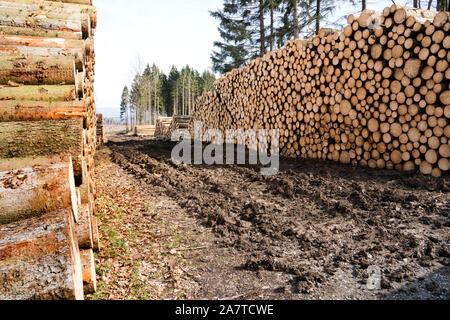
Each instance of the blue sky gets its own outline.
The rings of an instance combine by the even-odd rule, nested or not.
[[[97,112],[102,113],[109,117],[119,115],[120,98],[124,85],[130,83],[140,63],[141,67],[145,64],[154,62],[166,72],[170,71],[171,66],[175,65],[180,68],[188,64],[201,71],[211,68],[210,55],[213,49],[213,42],[220,39],[217,29],[219,23],[209,15],[209,11],[221,8],[223,0],[168,0],[164,1],[150,0],[93,0],[98,12],[98,24],[95,37],[96,63],[96,75],[95,84]],[[355,13],[358,9],[348,4],[342,4],[337,6],[332,18],[334,20],[349,13]],[[385,7],[392,5],[392,0],[368,0],[368,8],[381,10]],[[399,4],[405,4],[409,0],[395,0]]]

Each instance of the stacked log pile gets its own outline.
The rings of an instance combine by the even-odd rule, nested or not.
[[[450,169],[450,126],[448,122],[450,116],[449,65],[450,59],[449,13],[431,11],[393,5],[380,13],[367,9],[358,16],[352,15],[348,16],[348,24],[343,31],[324,29],[310,39],[289,41],[284,49],[271,52],[260,58],[252,61],[244,68],[232,71],[215,83],[215,91],[203,95],[197,100],[194,110],[194,120],[203,121],[203,129],[216,128],[224,131],[228,129],[280,129],[280,153],[285,156],[339,161],[348,164],[408,171],[418,169],[423,173],[438,177]]]
[[[104,121],[103,114],[97,114],[96,130],[97,146],[98,147],[108,142],[107,141],[104,125]]]
[[[137,135],[140,136],[155,136],[156,126],[148,125],[140,125],[138,126],[137,127]]]
[[[156,126],[155,135],[156,138],[162,140],[170,140],[173,132],[178,129],[184,129],[189,130],[192,119],[190,116],[176,116],[168,118],[162,118],[158,119]]]
[[[159,117],[157,120],[155,128],[155,132],[154,134],[155,138],[162,140],[167,140],[168,135],[169,131],[173,118],[171,117]]]
[[[0,251],[0,299],[83,299],[83,289],[87,293],[95,289],[95,277],[87,277],[94,267],[87,259],[80,259],[80,250],[98,249],[98,232],[95,216],[94,154],[96,147],[96,116],[93,90],[95,57],[94,48],[94,32],[96,25],[96,11],[91,0],[1,0],[0,6]]]

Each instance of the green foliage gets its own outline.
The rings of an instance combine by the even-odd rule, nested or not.
[[[122,121],[126,121],[127,117],[128,108],[129,100],[129,93],[128,88],[129,87],[125,86],[122,93],[120,107],[120,117]]]
[[[211,56],[214,71],[223,74],[237,68],[243,67],[251,59],[262,56],[266,51],[278,48],[282,48],[287,40],[302,37],[307,37],[318,31],[322,22],[326,20],[334,10],[337,3],[337,0],[225,0],[222,10],[210,12],[211,16],[220,21],[219,32],[221,40],[214,43],[215,48]],[[358,1],[356,0],[344,0],[348,1]]]

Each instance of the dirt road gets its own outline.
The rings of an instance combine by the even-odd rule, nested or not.
[[[127,137],[110,138],[108,157],[139,184],[146,187],[135,195],[147,193],[171,215],[170,221],[177,221],[177,229],[188,243],[196,243],[193,250],[185,250],[178,256],[184,267],[179,271],[184,282],[180,286],[184,298],[211,299],[416,299],[450,299],[450,180],[448,175],[438,179],[413,174],[355,168],[335,163],[312,160],[282,160],[280,174],[269,177],[260,176],[258,167],[238,166],[176,166],[169,157],[174,144]],[[126,202],[133,207],[133,196]],[[140,274],[145,276],[145,270],[140,268]],[[101,220],[109,221],[108,214]],[[109,179],[100,175],[98,180]],[[139,251],[139,241],[134,249]]]

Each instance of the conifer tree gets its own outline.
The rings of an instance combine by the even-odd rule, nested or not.
[[[120,107],[120,118],[126,125],[126,130],[128,133],[129,129],[129,107],[128,109],[129,101],[129,91],[127,86],[125,86],[122,93]]]

